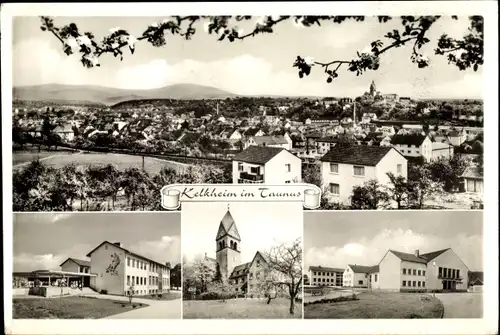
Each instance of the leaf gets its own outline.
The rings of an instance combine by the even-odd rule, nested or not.
[[[46,31],[46,27],[42,27],[44,26],[40,27],[42,31]]]
[[[478,70],[478,64],[476,64],[478,63],[474,64],[473,69],[475,72]]]

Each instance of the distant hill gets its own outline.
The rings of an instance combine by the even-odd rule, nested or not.
[[[132,100],[163,99],[196,100],[194,99],[223,99],[237,96],[237,95],[217,88],[193,84],[176,84],[156,89],[142,90],[128,90],[98,86],[84,85],[75,85],[47,84],[45,85],[13,87],[13,100],[20,100],[55,102],[60,103],[64,101],[75,101],[113,105],[120,102]]]

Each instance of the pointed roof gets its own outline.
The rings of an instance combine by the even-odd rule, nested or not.
[[[67,262],[71,260],[72,261],[78,265],[83,266],[90,267],[91,264],[90,261],[86,260],[76,259],[78,258],[69,257],[63,262],[59,265],[61,266]]]
[[[229,210],[229,208],[226,213],[222,219],[220,223],[216,239],[217,240],[227,235],[231,236],[239,241],[241,241],[241,239],[234,220]]]
[[[348,265],[352,270],[355,273],[369,273],[373,266],[368,266],[356,265],[348,264]]]
[[[431,261],[451,248],[445,248],[447,249],[437,250],[439,251],[430,252],[425,254],[421,254],[420,257],[423,258],[424,258],[429,262]]]

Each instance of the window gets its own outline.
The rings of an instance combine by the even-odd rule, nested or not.
[[[256,264],[258,268],[259,266],[260,268],[260,260],[257,260]]]
[[[135,267],[135,259],[132,259],[132,267]]]
[[[418,281],[418,287],[421,287],[421,281]]]
[[[127,257],[127,266],[130,266],[131,262],[130,261],[130,257]]]
[[[339,170],[338,172],[338,164],[334,163],[330,163],[330,172],[333,173],[338,174]]]
[[[416,269],[413,269],[413,275],[416,275]]]
[[[406,287],[406,281],[403,281],[402,284],[403,287]]]
[[[406,275],[406,268],[403,268],[403,275]]]
[[[130,285],[130,275],[127,275],[127,285]]]
[[[363,283],[362,279],[361,281],[360,279],[358,282],[359,285],[362,285]]]
[[[313,272],[313,275],[316,275],[316,272]]]
[[[425,287],[425,281],[422,282],[422,287]]]
[[[424,269],[422,272],[422,276],[425,276],[426,275],[426,271]]]
[[[339,184],[331,183],[329,185],[329,192],[335,195],[339,195],[340,191],[339,188]]]
[[[243,167],[243,163],[239,162],[238,165],[238,171],[240,171],[240,172],[244,170]]]
[[[378,276],[379,275],[375,274],[375,280],[373,281],[377,282],[378,278]]]
[[[288,180],[284,182],[287,184],[291,182]]]
[[[285,172],[291,172],[291,164],[285,164]]]
[[[402,173],[402,164],[397,164],[397,173],[400,174]]]
[[[365,167],[361,166],[354,166],[353,169],[354,175],[357,176],[365,176]]]
[[[439,267],[438,274],[439,272],[438,276],[440,279],[443,275],[443,268],[441,267]]]
[[[417,272],[418,277],[419,276],[421,275],[421,271],[419,269]]]
[[[250,170],[251,173],[254,174],[260,174],[260,167],[251,167]]]
[[[456,273],[458,279],[459,277],[460,279],[460,271],[461,270],[457,269],[457,275]]]
[[[139,285],[139,277],[136,277],[136,285]]]
[[[413,281],[413,287],[416,287],[416,281]]]
[[[256,272],[256,279],[259,279],[260,277],[260,272]]]

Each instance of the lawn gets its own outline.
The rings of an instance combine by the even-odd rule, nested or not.
[[[179,293],[174,293],[170,292],[168,293],[156,294],[148,295],[142,296],[144,295],[138,296],[137,297],[137,298],[144,299],[156,300],[160,300],[160,301],[180,299],[181,298],[181,294],[178,292]]]
[[[17,151],[13,151],[12,156],[13,166],[24,163],[30,162],[34,160],[41,159],[51,156],[58,155],[72,155],[74,152],[67,150],[56,150],[58,151],[52,150],[50,151],[42,150],[38,153],[38,149],[29,150]]]
[[[108,153],[89,153],[83,152],[83,153],[76,155],[55,156],[44,160],[43,163],[48,166],[59,168],[72,163],[82,166],[97,165],[102,165],[113,164],[120,170],[124,170],[131,167],[142,169],[142,157],[132,155]],[[174,169],[182,169],[182,164],[163,160],[155,158],[145,157],[144,160],[144,166],[146,171],[151,174],[157,174],[162,168],[167,167]]]
[[[47,298],[13,299],[13,319],[97,319],[125,312],[134,309],[142,308],[148,306],[145,304],[134,303],[129,306],[127,302],[102,299],[98,299],[87,297],[73,297],[67,297]]]
[[[217,300],[197,300],[183,301],[183,319],[190,319],[224,318],[231,319],[269,319],[302,318],[302,304],[298,303],[295,304],[295,314],[290,316],[289,309],[289,300],[285,299],[274,299],[270,304],[266,304],[267,300],[249,299],[230,299],[225,302]]]
[[[358,295],[359,300],[332,303],[316,304],[304,306],[304,312],[305,318],[310,319],[328,318],[331,319],[394,319],[417,318],[441,318],[443,311],[443,304],[437,299],[425,294],[405,293],[371,292],[363,292]]]

